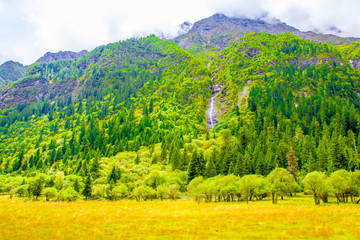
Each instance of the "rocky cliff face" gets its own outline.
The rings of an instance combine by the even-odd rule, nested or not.
[[[0,66],[0,88],[2,88],[11,83],[14,82],[23,77],[26,71],[27,67],[23,65],[20,63],[12,61],[7,61]]]
[[[57,53],[54,53],[48,52],[42,57],[37,60],[36,63],[43,62],[43,63],[47,63],[58,60],[69,59],[77,59],[86,55],[89,52],[86,50],[85,50],[78,52],[78,53],[70,51],[61,51]]]
[[[249,32],[265,32],[273,34],[280,34],[289,32],[300,37],[316,42],[327,42],[335,44],[339,44],[347,42],[353,42],[360,39],[350,38],[342,38],[334,35],[318,34],[311,32],[303,32],[278,20],[274,20],[271,22],[267,22],[263,20],[259,19],[254,20],[245,18],[230,18],[222,14],[216,14],[208,18],[196,22],[187,34],[182,35],[174,39],[173,41],[183,48],[189,48],[195,44],[199,44],[209,48],[217,47],[221,48],[225,48],[231,44],[235,40],[243,36]]]

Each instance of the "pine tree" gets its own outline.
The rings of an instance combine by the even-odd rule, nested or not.
[[[270,148],[268,148],[268,149],[265,156],[266,170],[267,174],[268,174],[273,170],[276,168],[275,157],[273,153],[273,150]]]
[[[171,152],[169,152],[169,161],[172,165],[173,170],[178,169],[180,169],[182,165],[182,162],[180,150],[177,144],[175,143],[173,147]]]
[[[161,145],[161,152],[160,157],[162,161],[165,161],[167,157],[166,141],[164,139]]]
[[[222,168],[221,170],[222,174],[227,175],[229,171],[230,166],[232,162],[232,157],[229,150],[227,148],[223,151],[222,156],[223,161],[222,164]]]
[[[181,169],[183,170],[186,169],[186,168],[189,164],[189,160],[187,150],[185,146],[183,151],[182,158],[182,165]]]
[[[231,162],[229,168],[229,169],[227,174],[231,175],[229,174],[234,174],[235,170],[235,166],[234,162]]]
[[[154,152],[151,164],[157,164],[158,162],[158,160],[156,155]]]
[[[140,162],[140,158],[138,154],[134,160],[134,162],[137,166]]]
[[[24,150],[21,150],[17,157],[18,157],[18,159],[13,166],[13,171],[16,171],[20,169],[23,164],[24,154]]]
[[[86,179],[84,188],[82,194],[82,195],[86,197],[86,199],[90,198],[91,197],[92,189],[92,183],[90,174],[88,174]]]
[[[108,182],[109,184],[112,180],[114,184],[115,183],[119,180],[120,180],[121,176],[120,168],[119,170],[117,167],[116,167],[114,165],[111,171],[108,176]]]
[[[241,153],[239,153],[237,157],[237,162],[235,166],[234,175],[239,176],[244,176],[245,169],[244,169],[245,167],[244,166],[243,157]]]
[[[48,149],[49,150],[55,149],[56,147],[56,145],[53,139],[50,141],[50,143]]]
[[[37,164],[37,169],[41,170],[44,166],[43,161],[40,159]]]
[[[206,138],[204,139],[209,140],[210,139],[210,135],[208,130],[206,133]]]
[[[100,177],[100,170],[99,157],[99,153],[96,153],[94,158],[93,159],[92,164],[90,170],[92,176],[94,180]]]
[[[266,168],[265,160],[264,155],[262,151],[261,150],[258,156],[256,170],[256,174],[266,176],[267,169]]]
[[[70,118],[66,118],[68,119],[66,121],[64,127],[66,130],[70,128]]]
[[[199,156],[199,161],[198,174],[199,176],[203,176],[204,174],[206,163],[204,156],[204,152],[202,151],[200,151]]]
[[[154,101],[151,97],[149,107],[149,113],[151,114],[153,111],[153,101]]]
[[[213,158],[210,158],[206,165],[204,176],[205,178],[209,178],[213,177],[217,175],[217,172],[216,167],[212,159]]]
[[[280,141],[278,148],[276,152],[276,160],[275,160],[278,166],[278,167],[282,168],[286,168],[287,167],[287,163],[288,161],[287,156],[289,149],[287,144],[286,144],[282,141]]]
[[[346,157],[344,153],[344,147],[343,145],[341,136],[337,136],[335,133],[331,141],[330,148],[330,160],[331,158],[329,169],[332,172],[337,171],[335,170],[346,169],[348,165],[348,163]]]
[[[244,157],[244,175],[248,175],[253,173],[251,166],[251,157],[248,151],[246,151]]]
[[[193,179],[199,175],[200,161],[199,153],[198,153],[197,149],[194,149],[191,160],[190,161],[188,169],[188,182],[189,182]]]
[[[326,171],[328,166],[329,166],[329,156],[327,148],[327,144],[328,140],[324,138],[320,141],[317,151],[318,161],[319,166],[319,170],[322,172]]]
[[[76,178],[74,183],[73,186],[74,190],[79,193],[80,191],[80,185],[78,179]]]
[[[9,157],[5,163],[3,172],[4,171],[6,173],[12,172],[11,171],[10,166],[10,160]]]

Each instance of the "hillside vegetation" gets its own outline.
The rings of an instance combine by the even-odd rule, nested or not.
[[[350,61],[348,52],[352,45],[337,47],[330,44],[310,42],[288,33],[276,35],[264,33],[249,33],[221,51],[199,50],[195,55],[182,49],[170,41],[164,41],[152,36],[146,38],[129,40],[98,47],[87,55],[76,60],[61,60],[48,63],[38,63],[31,65],[23,78],[0,91],[1,100],[0,105],[0,171],[3,175],[0,181],[0,190],[13,194],[30,196],[36,198],[50,191],[63,194],[65,200],[81,194],[85,197],[111,198],[110,192],[117,188],[119,198],[130,196],[136,198],[145,192],[184,192],[193,179],[216,179],[218,175],[235,177],[235,182],[268,176],[264,194],[271,192],[269,174],[281,168],[294,183],[292,191],[281,191],[282,195],[304,190],[311,192],[306,183],[307,174],[325,172],[324,177],[316,178],[321,182],[324,178],[342,170],[348,170],[340,176],[355,182],[356,190],[342,192],[348,197],[339,199],[344,202],[358,196],[360,183],[356,170],[359,170],[359,107],[360,79],[359,72]],[[213,129],[208,129],[206,111],[215,86],[220,86],[221,90],[216,96],[216,106],[219,120]],[[235,196],[246,196],[246,188],[240,184]],[[332,188],[327,192],[337,197],[334,185],[328,184]],[[314,194],[315,204],[319,202]]]

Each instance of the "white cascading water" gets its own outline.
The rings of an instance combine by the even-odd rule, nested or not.
[[[206,110],[208,121],[208,128],[211,129],[214,127],[214,122],[216,115],[216,108],[215,103],[216,105],[215,97],[216,99],[217,92],[213,90],[213,92],[212,96],[210,100],[210,105],[207,111]],[[211,62],[207,63],[207,67],[209,68],[211,63],[209,63]],[[211,78],[211,82],[213,83],[213,78]]]
[[[214,85],[213,89],[213,93],[211,98],[210,99],[210,104],[208,110],[206,111],[208,120],[208,128],[211,129],[213,128],[215,124],[216,112],[216,98],[218,91]],[[213,79],[211,79],[212,81],[213,83]]]
[[[210,129],[212,129],[214,127],[213,118],[214,102],[214,99],[216,95],[211,97],[210,108],[209,116],[210,122]]]

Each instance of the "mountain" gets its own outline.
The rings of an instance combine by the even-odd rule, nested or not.
[[[183,23],[179,25],[179,28],[177,32],[178,35],[182,35],[185,34],[190,31],[190,30],[193,26],[193,24],[191,22],[187,21],[183,22]]]
[[[23,65],[20,63],[12,61],[7,61],[0,66],[0,88],[2,88],[11,83],[14,82],[23,77],[26,71],[27,67]]]
[[[0,91],[0,172],[14,175],[33,176],[44,173],[47,184],[52,186],[56,171],[61,171],[69,178],[77,178],[80,183],[91,178],[95,187],[104,189],[112,184],[124,184],[130,192],[139,187],[157,189],[155,182],[176,184],[185,189],[188,182],[198,176],[209,177],[232,174],[242,176],[250,174],[267,175],[276,168],[295,168],[295,175],[299,180],[308,173],[315,171],[331,173],[341,169],[352,171],[360,169],[359,151],[360,147],[360,73],[353,61],[359,58],[359,45],[355,43],[338,46],[328,43],[319,43],[302,38],[289,32],[274,34],[263,32],[246,33],[240,38],[224,44],[216,51],[204,51],[200,54],[195,54],[180,47],[172,41],[162,40],[154,36],[123,41],[98,47],[81,58],[32,64],[21,79]],[[294,29],[278,22],[275,33]],[[260,23],[253,23],[250,19],[249,29],[258,29]],[[200,30],[196,23],[186,35]],[[264,29],[272,27],[266,23],[262,23]],[[295,163],[291,164],[289,154]],[[209,27],[209,31],[218,31]]]
[[[235,40],[243,36],[249,32],[265,32],[273,34],[279,34],[288,32],[300,37],[306,39],[316,42],[326,42],[336,44],[350,43],[360,40],[356,38],[342,38],[334,35],[322,34],[317,34],[313,32],[302,32],[299,30],[277,20],[273,20],[269,22],[260,19],[236,18],[232,18],[228,17],[223,14],[216,14],[208,18],[203,19],[195,23],[188,33],[180,36],[174,39],[174,42],[186,49],[190,48],[197,45],[204,46],[207,48],[219,47],[217,48],[225,48],[231,44]]]
[[[9,84],[18,80],[23,77],[25,73],[29,66],[25,66],[20,63],[12,61],[7,61],[0,66],[0,88],[2,88]],[[61,51],[57,53],[52,53],[48,52],[42,57],[37,60],[36,63],[48,63],[54,61],[68,59],[77,59],[84,56],[89,53],[87,52],[89,51],[84,50],[77,53],[76,52],[66,51],[63,52]]]
[[[47,63],[58,60],[71,59],[77,59],[86,55],[88,52],[87,50],[83,50],[79,52],[78,53],[70,51],[59,51],[58,53],[54,53],[48,52],[43,56],[36,61],[36,63],[42,62],[43,63]]]

